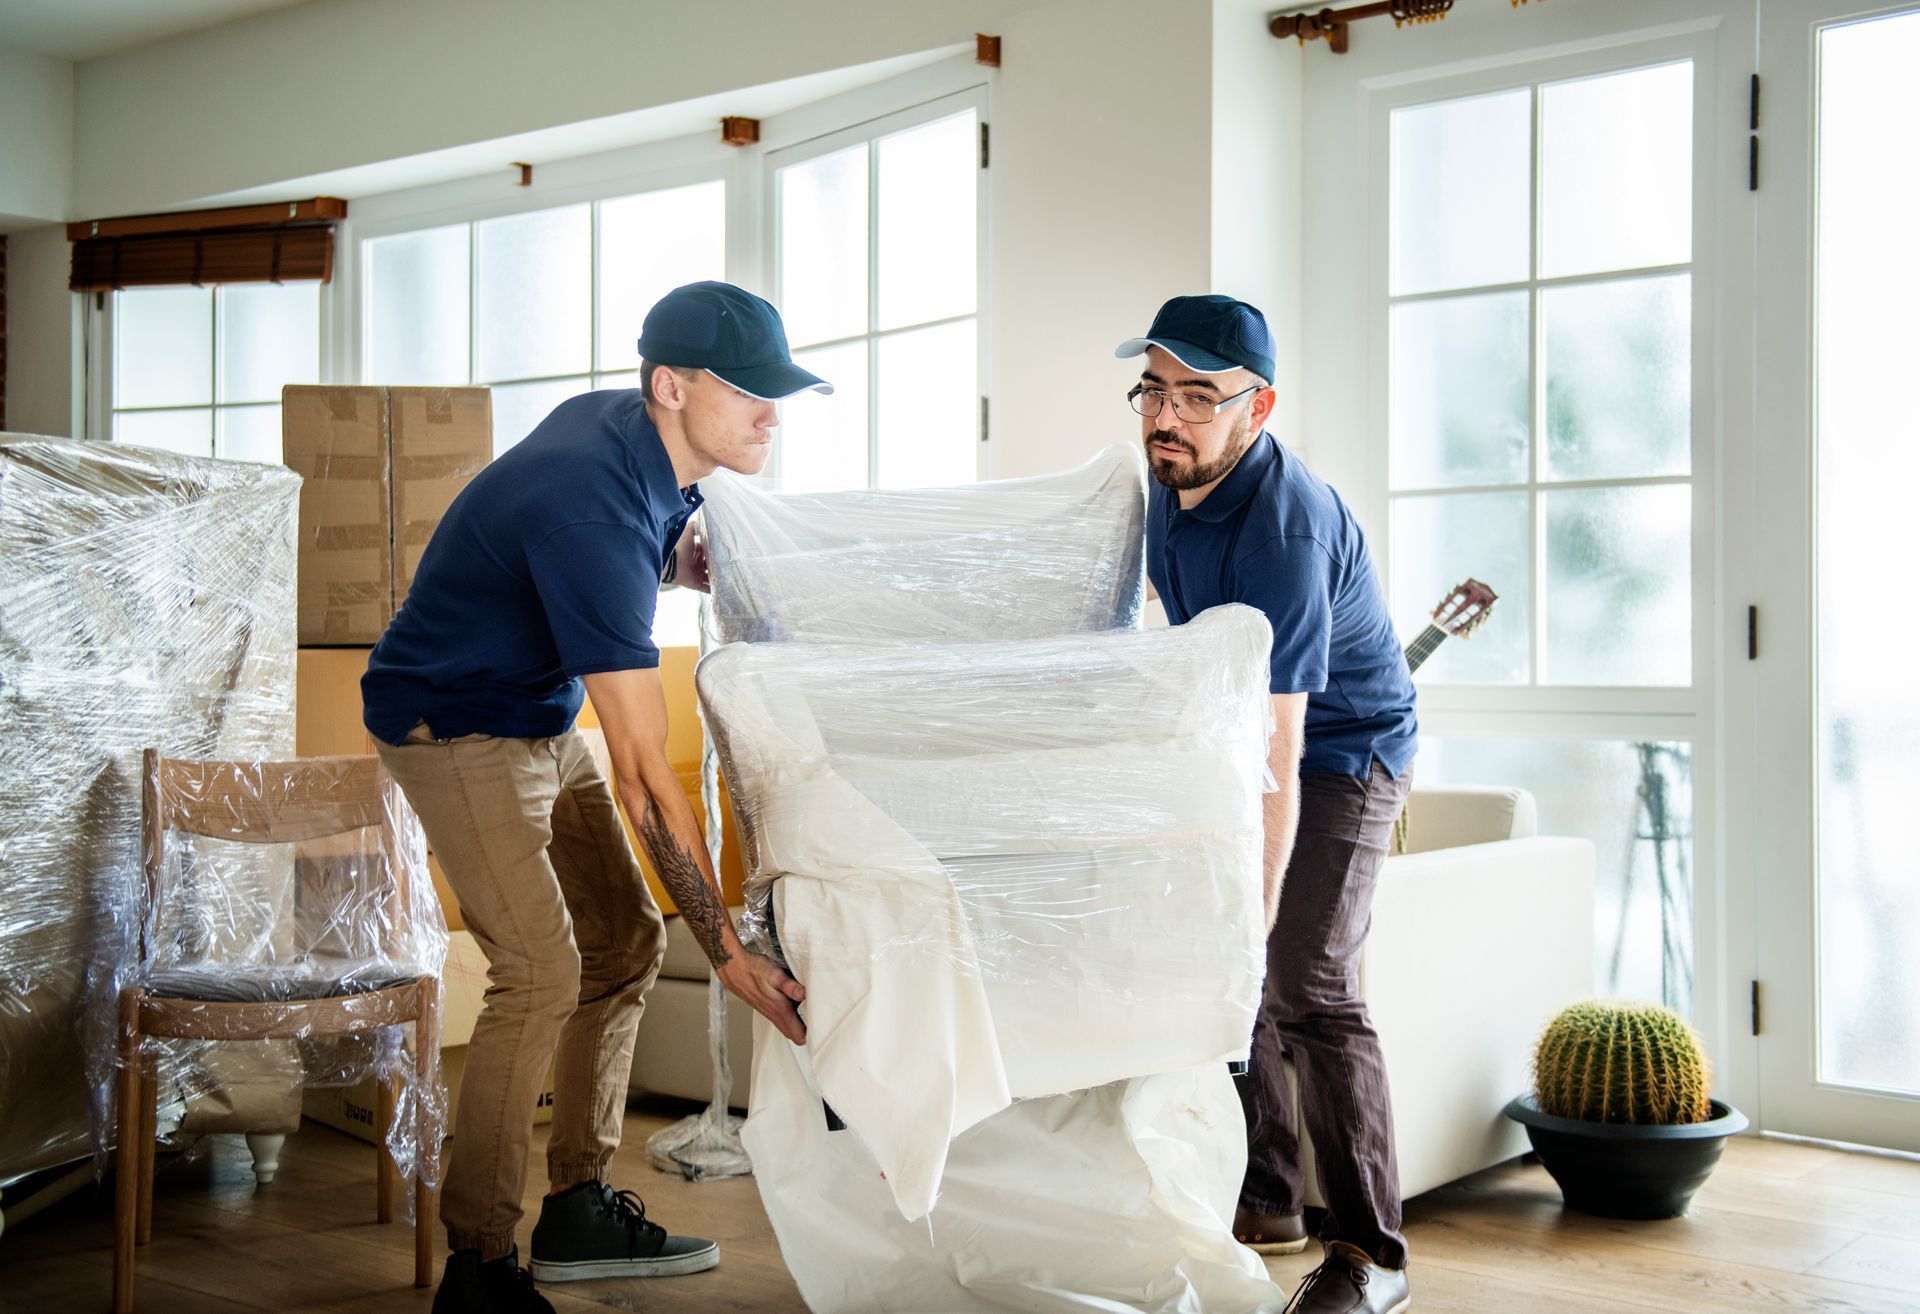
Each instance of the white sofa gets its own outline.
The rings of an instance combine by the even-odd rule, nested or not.
[[[1586,840],[1537,836],[1534,801],[1524,789],[1417,786],[1410,797],[1407,853],[1389,858],[1376,893],[1372,930],[1362,956],[1361,983],[1385,1052],[1393,1094],[1403,1196],[1418,1194],[1526,1151],[1524,1132],[1499,1114],[1505,1102],[1524,1087],[1532,1040],[1553,1011],[1592,992],[1594,854]],[[630,1082],[634,1091],[703,1100],[709,1097],[705,958],[678,916],[667,918],[668,954],[640,1027]],[[752,1043],[749,1010],[735,1000],[728,1009],[733,1105],[746,1107]],[[1308,1146],[1309,1200],[1319,1204]]]
[[[1593,845],[1584,839],[1538,836],[1533,796],[1518,788],[1416,787],[1409,796],[1406,852],[1387,859],[1375,896],[1371,931],[1361,955],[1360,984],[1383,1048],[1393,1100],[1402,1198],[1416,1195],[1526,1152],[1525,1131],[1500,1115],[1506,1102],[1525,1088],[1531,1046],[1546,1021],[1563,1005],[1593,993]],[[1323,1205],[1303,1128],[1309,1204]]]

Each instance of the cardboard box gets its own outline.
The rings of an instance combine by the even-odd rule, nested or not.
[[[369,645],[376,642],[406,594],[426,544],[454,498],[492,455],[491,400],[486,388],[289,387],[282,390],[283,460],[303,477],[300,505],[298,640],[301,645]]]
[[[389,390],[394,585],[393,604],[395,611],[405,600],[429,538],[467,482],[492,459],[491,395],[487,388],[394,388]]]
[[[372,643],[384,628],[392,609],[392,550],[388,398],[385,389],[288,386],[283,392],[283,461],[303,477],[299,500],[298,585],[298,642],[302,644]]]
[[[449,936],[448,955],[443,970],[441,1078],[448,1096],[448,1134],[454,1134],[459,1089],[474,1025],[481,1010],[488,981],[488,962],[470,933],[458,931]],[[377,1088],[372,1078],[352,1087],[310,1088],[304,1092],[302,1113],[310,1119],[370,1143],[375,1139]],[[551,1122],[555,1078],[551,1065],[530,1113],[534,1125]]]

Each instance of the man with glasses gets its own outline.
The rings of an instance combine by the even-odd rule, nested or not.
[[[1359,526],[1337,494],[1263,428],[1275,409],[1273,339],[1259,310],[1227,296],[1179,296],[1164,304],[1146,335],[1120,344],[1115,356],[1147,358],[1129,400],[1139,416],[1152,478],[1146,530],[1146,568],[1172,624],[1227,602],[1256,606],[1272,623],[1270,766],[1279,788],[1265,799],[1264,910],[1269,933],[1267,977],[1248,1070],[1238,1083],[1248,1126],[1249,1160],[1234,1228],[1239,1239],[1266,1254],[1305,1249],[1302,1168],[1282,1056],[1293,1058],[1306,1130],[1316,1150],[1327,1211],[1320,1233],[1326,1255],[1289,1306],[1290,1314],[1398,1314],[1410,1305],[1390,1102],[1381,1048],[1357,989],[1357,956],[1369,926],[1373,890],[1408,790],[1416,747],[1415,692]]]
[[[656,872],[723,983],[801,1045],[803,988],[771,961],[741,948],[691,806],[666,753],[667,711],[652,628],[660,583],[701,570],[686,524],[702,502],[695,483],[719,468],[756,475],[769,457],[779,398],[829,385],[793,363],[777,310],[729,283],[703,282],[674,289],[647,313],[640,342],[640,387],[573,397],[467,484],[433,534],[405,603],[374,650],[362,685],[365,721],[381,757],[414,807],[490,969],[490,985],[470,1042],[440,1206],[451,1252],[433,1308],[436,1314],[553,1314],[518,1263],[516,1239],[536,1099],[551,1061],[555,1071],[553,1126],[544,1165],[551,1185],[531,1237],[531,1277],[543,1281],[698,1273],[719,1262],[715,1242],[667,1234],[632,1193],[604,1181],[620,1137],[637,1022],[664,953],[664,923],[627,840],[608,784],[574,725],[585,689],[605,730],[616,786]]]

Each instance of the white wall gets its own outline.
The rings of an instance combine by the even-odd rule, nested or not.
[[[11,431],[73,437],[74,394],[79,366],[75,338],[76,300],[68,290],[69,248],[63,225],[49,225],[12,233],[8,239],[7,276],[8,325],[6,374],[7,428]]]
[[[71,195],[74,130],[74,66],[63,60],[0,47],[0,233],[67,217]]]
[[[1277,40],[1267,32],[1268,0],[1215,0],[1213,22],[1212,109],[1213,164],[1210,290],[1232,295],[1261,308],[1275,339],[1278,404],[1268,427],[1294,450],[1302,450],[1309,440],[1299,427],[1303,176],[1302,167],[1304,61],[1307,53],[1294,42]]]
[[[988,384],[992,394],[993,476],[1024,476],[1076,463],[1114,441],[1138,441],[1138,423],[1123,400],[1139,365],[1113,359],[1114,344],[1144,331],[1160,303],[1170,295],[1207,289],[1211,243],[1208,189],[1185,196],[1164,171],[1155,186],[1140,183],[1140,165],[1210,176],[1210,4],[1200,0],[1062,0],[1016,16],[1006,24],[1003,67],[994,91],[994,150],[989,174],[991,339]]]
[[[307,3],[87,62],[78,70],[75,206],[87,216],[152,210],[309,175],[457,147],[973,40],[975,31],[1001,31],[1007,14],[1035,7],[1032,0],[943,0],[939,3],[837,0],[830,5],[764,0],[698,4],[603,0],[411,0],[313,0]]]

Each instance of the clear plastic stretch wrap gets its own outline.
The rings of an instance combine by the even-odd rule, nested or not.
[[[121,974],[121,1063],[137,1057],[163,1073],[161,1092],[191,1096],[233,1051],[279,1046],[286,1088],[353,1083],[372,1073],[393,1090],[386,1145],[404,1174],[436,1185],[446,1102],[437,1075],[441,985],[449,934],[430,878],[424,834],[398,785],[373,756],[320,757],[283,762],[182,760],[149,753],[143,771],[142,881],[136,904],[137,936],[133,961]],[[137,1016],[147,1036],[132,1046],[126,1033]],[[412,1029],[417,1043],[409,1054],[403,1029]]]
[[[184,811],[143,833],[143,755],[250,763],[284,761],[293,750],[296,476],[279,466],[201,460],[122,446],[8,435],[0,438],[0,1178],[104,1148],[113,1126],[121,990],[159,972],[222,969],[230,990],[309,991],[302,952],[331,944],[357,955],[399,924],[391,903],[339,892],[361,874],[396,878],[410,903],[409,932],[393,945],[407,966],[437,972],[446,939],[409,817],[371,861],[355,855],[352,833],[325,841],[281,827],[272,843],[241,844],[218,829],[183,833]],[[160,1128],[286,1132],[298,1126],[301,1085],[310,1079],[357,1080],[371,1064],[370,1046],[323,1046],[282,1030],[274,1038],[220,1043],[153,1039]],[[270,766],[229,772],[217,790],[229,813],[267,817],[286,776]],[[148,906],[150,874],[163,898]]]
[[[1145,470],[1138,451],[1116,447],[1080,469],[1049,477],[939,490],[768,497],[739,480],[703,481],[717,636],[733,642],[702,659],[697,686],[741,824],[749,876],[744,939],[782,958],[808,990],[804,1048],[756,1017],[751,1108],[742,1136],[788,1269],[815,1314],[1120,1314],[1274,1314],[1286,1300],[1229,1228],[1245,1165],[1245,1126],[1226,1063],[1246,1056],[1265,965],[1259,898],[1270,713],[1267,620],[1247,607],[1218,608],[1177,629],[1139,630]]]
[[[864,642],[1009,640],[1137,626],[1143,601],[1144,460],[1137,446],[1115,445],[1076,469],[1050,475],[947,488],[776,495],[725,471],[701,481],[712,582],[713,622],[721,642],[814,641]]]
[[[951,1139],[1016,1100],[1246,1058],[1265,963],[1259,903],[1263,789],[1271,710],[1266,687],[1270,627],[1258,610],[1218,607],[1183,627],[974,645],[731,645],[702,662],[697,681],[737,801],[747,853],[749,938],[772,941],[808,992],[809,1053],[823,1095],[879,1162],[904,1217],[919,1218],[933,1205]]]

